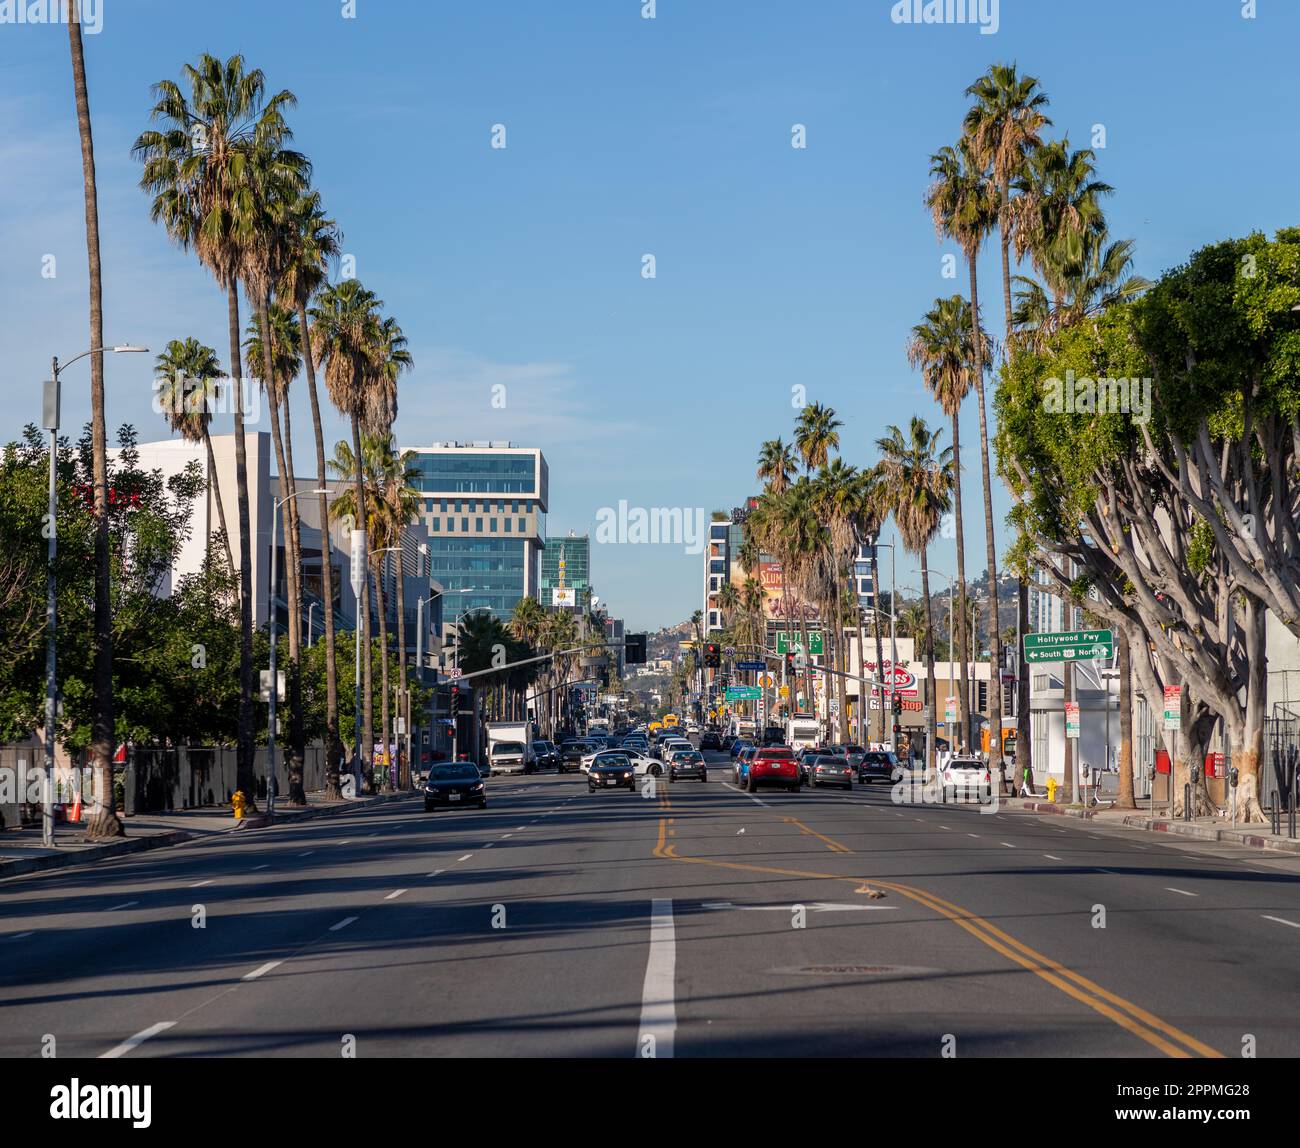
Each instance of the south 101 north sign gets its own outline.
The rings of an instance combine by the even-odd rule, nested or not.
[[[1095,659],[1110,659],[1114,653],[1113,630],[1103,630],[1024,634],[1023,639],[1024,655],[1026,663],[1058,662]]]

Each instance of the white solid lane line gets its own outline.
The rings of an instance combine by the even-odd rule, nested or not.
[[[642,1058],[672,1058],[675,1030],[677,1025],[675,1005],[675,931],[671,898],[654,898],[651,903],[651,922],[649,951],[643,988],[639,1035],[635,1055]]]
[[[1199,895],[1197,894],[1173,887],[1166,887],[1166,890],[1171,892],[1190,897],[1195,897]]]
[[[402,895],[408,890],[404,889],[400,889],[392,892],[386,896],[385,900],[393,900]]]
[[[282,959],[265,963],[249,973],[244,975],[242,979],[247,981],[257,979],[273,969],[283,963]]]
[[[115,1059],[123,1056],[145,1041],[173,1026],[176,1022],[160,1022],[134,1035],[124,1042],[118,1045],[101,1055],[100,1059]]]
[[[1293,928],[1300,928],[1300,923],[1277,917],[1268,915],[1262,915],[1264,919],[1289,926]]]
[[[118,905],[113,906],[106,910],[110,912],[134,906],[140,903],[136,900],[132,900]]]
[[[346,927],[358,919],[356,916],[349,916],[338,922],[330,927],[329,931],[338,931]]]

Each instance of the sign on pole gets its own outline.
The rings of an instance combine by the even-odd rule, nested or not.
[[[802,645],[802,637],[797,631],[792,635],[784,630],[778,630],[777,635],[777,654],[782,655],[788,652],[797,652],[797,648]],[[813,656],[822,656],[824,652],[823,635],[821,631],[816,630],[809,632],[807,646],[805,652]]]
[[[945,706],[945,724],[950,725],[956,722],[958,717],[958,708],[956,696],[950,696],[946,699]]]
[[[1164,705],[1163,728],[1167,730],[1179,730],[1181,726],[1181,685],[1164,687]]]
[[[727,701],[739,701],[758,700],[761,696],[761,691],[758,687],[740,686],[727,687],[725,696]]]
[[[1107,630],[1075,631],[1056,633],[1028,633],[1023,636],[1024,654],[1027,663],[1074,661],[1095,658],[1112,658],[1114,651],[1113,631]]]
[[[360,597],[366,566],[366,531],[362,529],[353,529],[351,533],[350,562],[350,577],[351,587],[355,596]]]
[[[1065,702],[1066,738],[1080,738],[1080,704],[1073,702]]]
[[[755,671],[760,672],[766,670],[766,663],[761,661],[742,661],[736,663],[736,668],[741,671]]]

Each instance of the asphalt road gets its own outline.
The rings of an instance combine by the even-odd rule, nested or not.
[[[1252,1037],[1259,1057],[1300,1055],[1300,1008],[1295,969],[1300,955],[1300,862],[1199,843],[1176,845],[1139,830],[1099,830],[1074,819],[964,807],[893,804],[888,786],[748,795],[730,785],[730,769],[716,759],[708,782],[660,783],[657,793],[589,792],[581,775],[490,779],[488,809],[424,814],[419,798],[329,818],[0,882],[0,1055],[37,1056],[51,1036],[60,1056],[336,1056],[353,1046],[357,1056],[939,1056],[947,1047],[964,1056],[1237,1056]]]

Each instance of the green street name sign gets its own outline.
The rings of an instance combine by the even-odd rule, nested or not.
[[[757,687],[742,686],[738,687],[728,687],[726,690],[726,701],[739,701],[758,700],[761,696],[762,691]]]
[[[1023,639],[1026,663],[1057,662],[1112,657],[1114,652],[1113,632],[1108,630],[1024,634]]]
[[[792,650],[797,653],[797,648],[802,640],[802,636],[799,632],[789,633],[781,629],[777,633],[777,655],[783,655]],[[808,648],[806,653],[813,656],[824,656],[823,635],[821,631],[811,631],[808,636]]]

